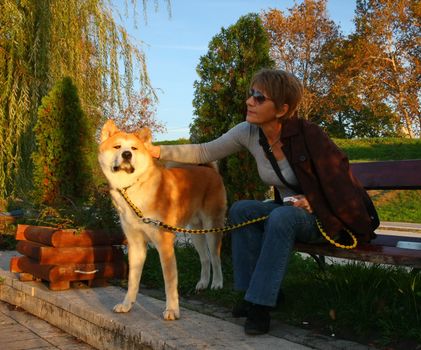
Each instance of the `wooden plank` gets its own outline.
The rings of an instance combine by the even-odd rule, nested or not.
[[[39,235],[47,235],[57,230],[56,228],[43,226],[33,226],[29,225],[19,224],[17,227],[15,238],[17,240],[27,240],[26,236],[30,231],[32,227],[37,227],[37,229],[39,233]]]
[[[124,278],[127,274],[127,265],[125,261],[108,262],[89,264],[45,265],[40,264],[35,260],[25,256],[19,258],[17,263],[20,270],[32,275],[43,280],[55,283],[65,281],[72,281],[117,278]]]
[[[368,244],[362,245],[354,249],[343,249],[332,246],[334,245],[322,244],[306,244],[297,242],[294,247],[298,251],[310,254],[357,260],[367,261],[380,264],[402,265],[414,268],[421,268],[421,250],[416,250]]]
[[[45,245],[56,247],[85,247],[107,245],[115,245],[122,244],[124,240],[124,235],[121,233],[112,233],[100,230],[91,230],[61,229],[51,227],[27,225],[18,225],[16,236],[16,240],[27,240],[44,244]]]
[[[120,260],[124,259],[124,255],[120,248],[109,246],[81,247],[63,247],[59,248],[47,246],[35,242],[27,241],[19,241],[16,248],[17,251],[22,254],[36,260],[40,264],[61,264],[82,263],[109,262],[115,260]]]
[[[26,282],[33,281],[37,279],[36,277],[31,274],[24,272],[20,273],[19,274],[19,281]]]
[[[420,233],[419,237],[411,236],[403,236],[387,235],[377,234],[376,238],[370,242],[370,244],[375,245],[380,245],[392,247],[396,247],[398,242],[400,241],[413,242],[420,242],[421,244],[421,235]]]
[[[61,291],[66,290],[70,288],[70,281],[59,281],[57,282],[50,282],[49,285],[49,289],[55,291]]]
[[[350,164],[353,173],[363,185],[367,189],[403,189],[407,190],[412,189],[421,189],[421,159],[415,160],[404,160],[382,161],[376,162],[354,163]]]

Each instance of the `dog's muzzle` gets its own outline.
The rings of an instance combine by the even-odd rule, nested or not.
[[[135,170],[131,163],[132,155],[133,154],[129,151],[124,151],[121,155],[121,156],[123,159],[123,160],[120,164],[113,167],[114,172],[123,171],[130,174],[134,172]]]

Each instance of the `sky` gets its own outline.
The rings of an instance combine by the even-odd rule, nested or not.
[[[226,28],[236,23],[240,17],[252,12],[256,13],[273,8],[286,11],[294,5],[294,0],[281,0],[277,1],[263,0],[171,0],[171,15],[168,11],[166,2],[162,0],[156,1],[159,9],[155,9],[154,0],[149,0],[146,7],[147,20],[146,24],[141,13],[141,7],[138,8],[139,14],[136,27],[132,20],[123,18],[122,24],[126,29],[135,43],[139,44],[146,56],[147,69],[153,88],[157,91],[158,99],[156,110],[156,118],[166,126],[166,132],[154,135],[154,141],[173,140],[181,138],[189,138],[189,126],[194,117],[192,103],[194,95],[193,83],[198,77],[196,70],[200,57],[206,54],[208,44],[214,36],[220,33],[222,27]],[[355,0],[328,0],[327,8],[329,17],[340,26],[342,33],[346,35],[353,31],[354,25],[352,21],[355,8]],[[303,1],[297,0],[298,4]]]

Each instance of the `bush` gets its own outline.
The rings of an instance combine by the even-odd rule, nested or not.
[[[88,188],[92,182],[91,175],[91,168],[89,164],[89,155],[92,154],[93,136],[89,122],[82,110],[76,87],[70,78],[66,77],[57,83],[49,93],[42,99],[42,103],[38,110],[38,119],[34,129],[36,144],[36,149],[31,156],[34,162],[34,199],[35,203],[51,205],[62,202],[64,198],[79,199],[87,198]]]

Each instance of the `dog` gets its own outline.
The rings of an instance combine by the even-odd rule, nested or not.
[[[148,149],[152,141],[151,131],[144,127],[134,134],[120,131],[112,120],[108,120],[102,128],[98,159],[102,170],[109,183],[111,197],[120,217],[121,225],[127,239],[129,264],[128,290],[122,303],[115,306],[113,310],[118,313],[130,311],[137,297],[142,272],[147,253],[147,243],[152,242],[159,254],[165,285],[166,307],[163,313],[164,320],[174,320],[180,318],[177,268],[174,247],[175,233],[153,224],[144,223],[122,195],[120,190],[125,188],[128,197],[142,212],[144,217],[151,218],[172,226],[204,229],[224,226],[226,207],[226,194],[222,178],[213,166],[188,166],[167,168],[151,156]],[[201,264],[201,276],[196,286],[198,290],[208,287],[212,268],[212,281],[211,288],[216,289],[223,288],[223,279],[220,256],[222,233],[192,235],[192,241],[199,255]]]

